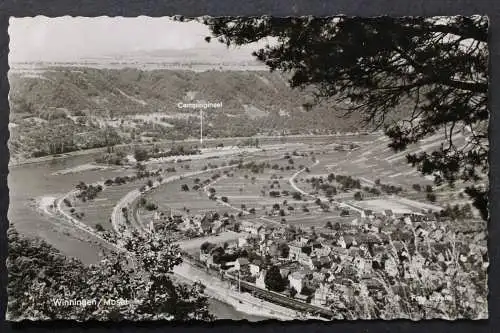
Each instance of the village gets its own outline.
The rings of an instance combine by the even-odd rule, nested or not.
[[[460,264],[471,266],[482,253],[480,247],[471,252],[466,245],[447,243],[448,231],[445,224],[437,222],[433,214],[409,213],[395,213],[391,209],[378,213],[366,210],[363,218],[358,218],[348,225],[329,223],[318,232],[314,227],[307,230],[284,224],[280,226],[270,225],[256,219],[241,219],[229,214],[220,215],[215,212],[190,217],[178,215],[167,216],[162,213],[155,212],[154,220],[171,221],[162,227],[177,231],[178,235],[208,239],[197,248],[184,251],[185,257],[202,265],[222,279],[229,278],[234,281],[234,288],[241,288],[241,281],[246,286],[251,285],[259,289],[277,293],[296,301],[331,310],[347,311],[354,306],[351,297],[366,294],[379,304],[387,302],[387,292],[402,298],[410,293],[415,281],[424,279],[435,284],[437,291],[448,288],[444,276],[453,258],[447,257],[447,253],[458,250],[460,254]],[[235,235],[220,243],[215,236],[224,234]],[[428,295],[437,302],[443,298],[440,293]]]

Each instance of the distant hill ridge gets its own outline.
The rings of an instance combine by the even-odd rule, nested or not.
[[[282,75],[265,71],[214,71],[197,72],[185,70],[153,70],[143,71],[131,68],[121,69],[98,69],[79,67],[53,68],[44,72],[29,73],[15,72],[10,74],[12,112],[40,114],[54,108],[65,108],[70,116],[81,115],[107,116],[111,118],[119,118],[126,115],[157,113],[168,115],[187,111],[176,108],[180,101],[198,101],[223,102],[223,109],[211,110],[212,127],[229,126],[229,122],[246,122],[249,128],[255,128],[254,134],[261,132],[265,134],[275,133],[303,134],[313,132],[331,132],[356,130],[359,125],[359,119],[345,119],[339,117],[344,113],[333,106],[319,106],[308,112],[303,109],[302,104],[312,101],[310,93],[292,90]]]

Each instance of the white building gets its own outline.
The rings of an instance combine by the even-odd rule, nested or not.
[[[245,232],[249,233],[253,235],[259,235],[259,232],[264,228],[262,224],[260,223],[254,223],[247,221],[243,221],[241,225],[241,229]]]
[[[327,284],[321,283],[319,287],[320,288],[317,288],[311,301],[311,304],[318,306],[322,306],[326,305],[327,297],[327,296],[329,292],[329,288]]]
[[[303,246],[307,245],[310,239],[307,237],[301,236],[299,240],[300,245]]]
[[[262,262],[259,260],[254,260],[253,262],[249,264],[250,274],[253,276],[258,276],[261,270]]]
[[[300,294],[304,285],[304,283],[305,273],[301,272],[294,272],[287,276],[290,284],[290,287],[293,288]]]
[[[248,239],[245,237],[239,237],[238,240],[238,247],[243,247],[247,245],[248,245]]]
[[[314,269],[314,262],[312,258],[308,255],[305,253],[300,253],[297,259],[298,262],[303,265],[309,268],[310,269]]]
[[[256,286],[259,288],[263,289],[267,289],[265,283],[266,270],[261,270],[256,280]]]
[[[385,261],[385,270],[389,276],[394,277],[396,277],[398,274],[398,268],[396,260],[391,256]]]

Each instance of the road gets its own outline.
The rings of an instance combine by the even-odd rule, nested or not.
[[[250,283],[244,281],[240,281],[241,288],[249,290],[256,295],[275,304],[279,304],[302,312],[317,313],[328,318],[332,318],[335,314],[329,309],[322,307],[317,306],[307,303],[296,300],[281,294],[260,288]],[[237,282],[237,278],[231,277],[230,278]]]
[[[126,220],[123,211],[124,207],[128,210],[132,209],[131,208],[131,203],[135,200],[141,196],[141,192],[137,189],[131,191],[121,198],[114,207],[111,214],[111,223],[115,232],[118,234],[121,234],[121,228],[122,226],[126,228]],[[144,230],[137,224],[139,223],[134,222],[134,227],[139,233],[144,234]],[[128,221],[131,223],[132,225],[132,221]]]

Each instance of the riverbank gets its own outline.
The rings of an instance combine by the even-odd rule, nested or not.
[[[370,133],[350,132],[345,133],[327,134],[306,134],[298,135],[276,136],[264,136],[242,137],[231,137],[209,138],[204,138],[204,144],[211,143],[209,144],[228,142],[234,144],[235,140],[246,140],[250,139],[269,140],[289,140],[319,138],[329,138],[354,137],[366,134],[376,134],[377,132]],[[78,156],[96,153],[100,153],[106,151],[107,147],[100,147],[74,151],[66,153],[51,155],[34,158],[22,158],[11,155],[9,167],[15,167],[23,165],[44,162]],[[130,143],[117,145],[113,148],[121,148],[135,146],[141,147],[155,145],[166,145],[164,144],[176,145],[186,143],[199,143],[199,138],[192,138],[178,141],[170,140],[166,140],[149,143]],[[265,144],[265,142],[261,142],[261,144]]]

